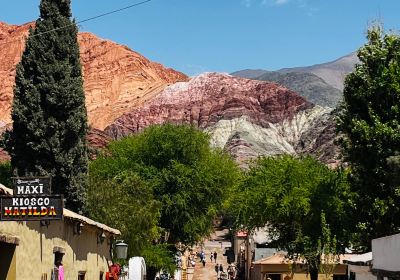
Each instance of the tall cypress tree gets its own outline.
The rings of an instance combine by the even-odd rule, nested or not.
[[[82,211],[85,200],[85,181],[88,165],[86,134],[87,134],[87,118],[81,66],[79,58],[79,47],[77,39],[78,30],[71,13],[70,0],[42,0],[40,6],[40,17],[36,22],[36,27],[30,32],[21,61],[17,66],[16,83],[12,108],[13,129],[8,140],[8,150],[11,156],[12,168],[21,176],[29,174],[52,176],[53,194],[63,194],[66,200],[66,207],[75,211]]]

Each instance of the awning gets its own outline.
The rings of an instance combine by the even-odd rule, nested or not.
[[[343,262],[346,263],[356,265],[367,266],[371,264],[372,260],[372,252],[369,252],[364,254],[348,255],[347,259],[346,257]]]

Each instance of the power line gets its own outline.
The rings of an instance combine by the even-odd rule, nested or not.
[[[145,4],[152,1],[153,0],[147,0],[145,1],[144,1],[127,6],[119,9],[115,10],[102,14],[89,18],[82,20],[77,22],[77,24],[83,23],[89,21],[102,17],[119,12],[135,7],[141,5]]]
[[[31,37],[35,37],[43,35],[52,32],[67,28],[76,25],[74,24],[79,24],[97,19],[106,16],[123,11],[137,6],[145,4],[152,1],[153,0],[147,0],[140,2],[121,8],[114,10],[85,19],[75,22],[77,23],[72,23],[68,25],[56,28],[43,32],[36,34],[32,34]],[[21,38],[5,42],[0,43],[0,45],[4,45],[13,42],[21,40],[25,38],[25,36],[21,36]]]

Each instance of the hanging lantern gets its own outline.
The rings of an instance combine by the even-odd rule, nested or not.
[[[127,257],[128,248],[128,244],[124,243],[123,241],[119,241],[119,242],[115,244],[116,255],[117,259],[126,259]]]

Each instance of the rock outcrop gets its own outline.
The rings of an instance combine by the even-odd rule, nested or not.
[[[89,122],[92,127],[98,129],[103,129],[124,113],[154,97],[167,86],[178,81],[187,81],[187,76],[172,69],[168,69],[157,63],[152,62],[126,47],[108,40],[103,40],[90,33],[79,33],[79,40],[84,80],[84,85]],[[8,123],[12,122],[10,116],[16,65],[20,61],[28,31],[35,24],[31,23],[23,25],[10,25],[0,22],[0,75],[2,82],[0,89],[0,122]]]
[[[210,133],[212,145],[226,149],[241,163],[261,155],[272,155],[286,153],[297,154],[305,152],[312,153],[329,164],[331,160],[323,156],[332,148],[324,146],[322,150],[316,140],[320,139],[329,123],[331,109],[315,106],[294,92],[276,84],[234,77],[226,74],[212,73],[205,73],[187,82],[177,83],[168,87],[159,95],[139,108],[134,109],[118,118],[114,123],[106,128],[106,132],[116,139],[138,131],[150,125],[163,123],[188,124],[194,125]]]

